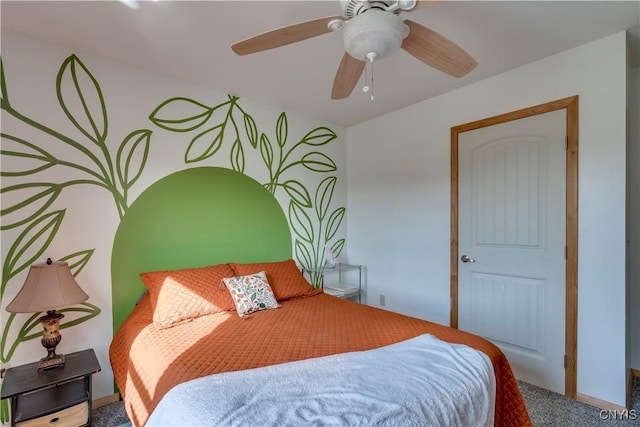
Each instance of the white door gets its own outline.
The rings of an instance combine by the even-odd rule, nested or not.
[[[459,328],[487,338],[499,346],[506,355],[518,379],[563,394],[565,381],[564,359],[565,347],[565,250],[566,111],[563,109],[458,134],[459,192],[458,268]]]

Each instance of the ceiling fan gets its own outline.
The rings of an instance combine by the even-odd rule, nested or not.
[[[367,64],[390,55],[401,48],[424,63],[454,77],[462,77],[475,68],[478,63],[459,46],[442,35],[418,23],[400,18],[399,13],[405,11],[410,12],[435,2],[437,0],[341,0],[344,16],[332,16],[299,23],[270,31],[233,44],[230,48],[238,55],[251,54],[283,46],[342,29],[346,51],[338,68],[333,84],[332,99],[342,99],[348,97],[360,78]]]

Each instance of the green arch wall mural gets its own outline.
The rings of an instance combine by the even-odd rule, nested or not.
[[[248,176],[230,169],[213,167],[198,167],[177,172],[159,180],[146,189],[129,208],[115,235],[111,262],[114,331],[121,324],[144,289],[142,282],[137,276],[140,272],[210,265],[232,261],[244,262],[277,261],[290,258],[292,253],[291,236],[285,215],[276,199],[259,183]]]
[[[335,162],[319,150],[336,139],[336,133],[326,127],[315,127],[298,140],[290,138],[287,114],[283,113],[277,118],[274,135],[261,132],[254,118],[240,106],[239,97],[229,96],[225,101],[213,106],[185,97],[173,97],[159,104],[148,116],[153,128],[140,127],[131,131],[120,141],[109,138],[109,116],[101,86],[87,66],[75,55],[70,55],[62,63],[55,78],[55,91],[60,109],[77,132],[66,134],[46,125],[13,104],[3,62],[0,56],[0,108],[18,127],[4,126],[0,134],[2,141],[0,175],[3,179],[2,195],[12,199],[0,209],[0,232],[10,231],[19,237],[3,241],[10,246],[2,265],[0,300],[4,303],[5,292],[10,287],[17,290],[21,285],[14,278],[43,257],[56,238],[68,207],[57,209],[53,204],[66,189],[82,185],[108,192],[113,200],[118,217],[124,224],[130,205],[129,192],[145,171],[154,131],[171,132],[185,143],[184,163],[190,167],[205,161],[228,162],[229,169],[237,174],[258,175],[257,167],[264,167],[270,178],[261,184],[274,201],[276,193],[283,192],[287,196],[282,208],[287,219],[294,246],[288,250],[304,267],[315,268],[324,265],[324,247],[328,244],[337,257],[346,243],[337,233],[345,215],[345,207],[330,209],[337,181]],[[0,342],[0,361],[7,364],[21,343],[42,337],[37,319],[40,312],[25,319],[12,313],[3,324]],[[97,317],[102,309],[88,302],[59,311],[68,314],[60,328],[67,328]],[[91,261],[95,248],[77,250],[58,259],[68,262],[76,277]],[[51,148],[43,148],[32,138],[38,132],[75,153],[73,159],[66,158]],[[44,182],[37,174],[54,168],[67,172],[70,178],[61,182]],[[290,178],[290,172],[303,169],[310,178],[321,173],[321,181],[314,189],[299,179]],[[248,168],[246,154],[249,149],[260,153],[263,165]],[[8,405],[5,399],[0,405],[0,423],[9,421]],[[220,160],[221,147],[230,145],[229,158]],[[311,281],[318,286],[320,277],[316,275]],[[279,254],[287,251],[279,245]],[[118,308],[113,304],[114,319]],[[77,156],[85,160],[78,163]]]

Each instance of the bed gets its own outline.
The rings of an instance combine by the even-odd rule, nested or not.
[[[140,275],[148,290],[114,335],[110,348],[110,358],[116,382],[133,425],[256,425],[256,419],[263,425],[345,425],[381,424],[386,425],[473,425],[477,422],[499,426],[524,426],[531,425],[521,394],[505,355],[492,343],[480,337],[441,325],[331,296],[311,286],[304,278],[293,258],[281,261],[260,263],[224,263],[204,267],[153,271]],[[266,283],[273,299],[252,311],[238,303],[236,291],[249,289],[230,286],[228,279],[239,277],[238,285],[249,279],[262,286]],[[462,359],[469,365],[449,365],[449,359]],[[473,406],[486,397],[486,408]],[[426,377],[419,383],[419,370],[420,366]],[[478,418],[461,418],[475,411]],[[269,414],[280,402],[282,410]],[[450,397],[430,394],[447,392]],[[406,403],[414,400],[417,410]],[[245,412],[253,406],[253,413]]]
[[[286,216],[276,198],[260,183],[239,172],[213,166],[186,169],[163,178],[144,191],[128,209],[117,230],[113,245],[111,272],[114,334],[109,353],[115,381],[133,426],[152,425],[462,425],[526,426],[531,424],[514,376],[504,354],[492,343],[477,336],[426,321],[330,296],[306,282],[292,256],[294,239]],[[247,281],[261,297],[252,301],[242,284]]]

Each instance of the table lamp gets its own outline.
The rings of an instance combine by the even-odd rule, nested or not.
[[[65,360],[64,355],[56,354],[55,350],[61,339],[59,321],[65,316],[61,313],[57,313],[56,309],[71,306],[82,302],[88,299],[88,295],[82,290],[75,280],[67,262],[52,262],[50,258],[46,262],[32,265],[23,286],[19,292],[6,308],[7,312],[20,313],[32,313],[46,311],[47,314],[39,318],[44,328],[43,336],[41,343],[46,348],[48,353],[46,357],[42,358],[38,364],[38,371],[64,366]]]

